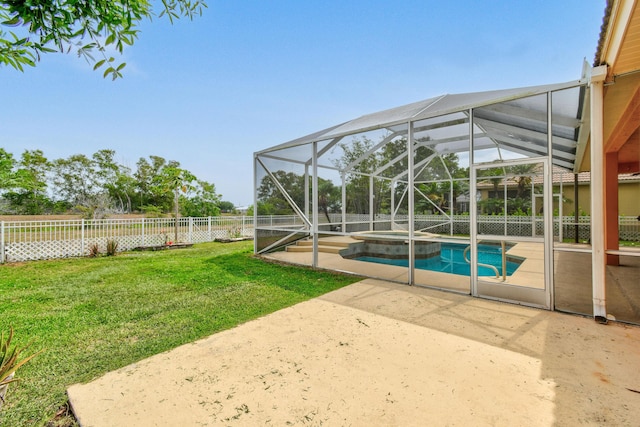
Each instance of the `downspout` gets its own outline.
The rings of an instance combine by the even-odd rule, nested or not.
[[[605,290],[606,284],[606,259],[604,235],[604,160],[604,142],[603,131],[604,109],[604,94],[603,87],[607,72],[607,65],[592,68],[590,81],[591,91],[590,103],[591,107],[591,144],[590,148],[591,164],[591,225],[593,309],[594,319],[600,323],[607,323]]]

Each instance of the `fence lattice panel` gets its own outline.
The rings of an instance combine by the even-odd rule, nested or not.
[[[28,241],[16,242],[9,245],[5,245],[5,260],[9,262],[28,261],[46,259],[76,257],[86,255],[83,251],[82,246],[82,242],[78,240],[45,240],[43,241]]]
[[[237,237],[254,237],[254,217],[206,217],[202,218],[180,218],[177,223],[171,218],[145,219],[69,220],[47,221],[0,221],[0,262],[11,262],[84,256],[88,255],[90,245],[97,244],[100,252],[106,252],[107,241],[114,240],[118,242],[118,251],[130,250],[140,246],[159,246],[175,241],[176,224],[179,242],[198,243]],[[334,231],[350,232],[375,230],[389,230],[393,228],[408,228],[409,217],[405,215],[387,215],[349,214],[345,216],[345,227],[342,231],[343,215],[334,213],[330,217],[331,224],[326,223],[327,219],[322,217],[320,227],[321,231]],[[506,226],[506,234],[516,236],[531,236],[534,218],[523,216],[504,217],[483,215],[477,217],[480,234],[504,235]],[[443,215],[416,215],[414,221],[415,229],[444,234],[470,235],[470,217],[466,215],[456,215],[450,218]],[[577,228],[579,239],[583,241],[590,239],[590,217],[579,217],[577,225],[573,217],[555,218],[554,219],[554,236],[559,236],[561,223],[563,239],[574,239]],[[298,230],[306,224],[298,215],[257,216],[256,228],[267,230]],[[635,217],[619,217],[619,239],[629,241],[640,242],[640,221]],[[543,232],[543,221],[535,218],[536,235],[541,236]]]
[[[0,262],[12,262],[86,256],[91,246],[96,245],[100,253],[105,253],[108,240],[117,241],[117,251],[124,251],[143,246],[159,246],[174,242],[200,243],[233,237],[253,237],[253,217],[206,217],[204,218],[179,218],[177,224],[172,218],[143,219],[69,220],[45,221],[0,221]],[[258,217],[261,222],[284,223],[293,219],[275,219]]]

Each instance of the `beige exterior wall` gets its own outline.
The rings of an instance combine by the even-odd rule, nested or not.
[[[588,183],[578,184],[578,192],[577,209],[580,214],[590,215],[590,204],[591,202],[590,187]],[[565,183],[563,186],[563,216],[573,216],[576,209],[576,203],[573,183],[569,184]],[[557,198],[554,197],[554,208],[557,208]],[[559,187],[554,187],[554,195],[559,191]]]
[[[637,181],[623,181],[618,183],[619,199],[619,215],[635,217],[640,215],[640,179]],[[574,190],[573,182],[568,182],[563,184],[562,190],[563,194],[563,216],[572,216],[576,210]],[[590,210],[591,196],[589,183],[585,183],[578,184],[578,212],[582,215],[590,215]],[[556,195],[560,190],[559,185],[554,185],[554,198],[553,202],[554,212],[558,211],[558,198]],[[485,187],[480,189],[482,200],[487,200],[489,191],[494,189]]]
[[[619,216],[640,216],[640,181],[635,182],[621,182],[618,184],[619,200]],[[575,208],[575,200],[573,183],[565,183],[563,186],[563,196],[564,200],[563,207],[563,215],[573,215]],[[589,215],[590,213],[590,187],[588,183],[578,185],[578,203],[579,211]],[[554,208],[557,208],[557,200],[554,200]],[[554,193],[556,193],[557,187],[555,187]]]
[[[627,183],[625,185],[619,184],[619,216],[640,216],[640,181]]]

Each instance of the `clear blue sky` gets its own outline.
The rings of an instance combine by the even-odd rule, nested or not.
[[[253,203],[253,152],[269,147],[366,114],[447,93],[463,93],[579,80],[584,57],[592,64],[606,0],[436,0],[357,0],[293,1],[277,0],[211,1],[203,16],[192,21],[183,19],[172,26],[164,18],[144,23],[138,41],[124,53],[125,78],[112,83],[75,55],[49,54],[36,66],[21,73],[9,68],[0,68],[0,146],[18,157],[26,149],[41,149],[50,160],[80,153],[89,156],[103,147],[117,151],[117,161],[134,169],[138,158],[154,155],[177,161],[201,179],[215,183],[218,193],[238,206]]]

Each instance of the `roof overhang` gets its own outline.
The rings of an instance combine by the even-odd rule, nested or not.
[[[640,172],[640,13],[637,0],[608,0],[594,64],[594,66],[607,66],[604,95],[604,155],[614,152],[617,158],[619,173]],[[581,170],[589,170],[589,155],[581,163]]]

